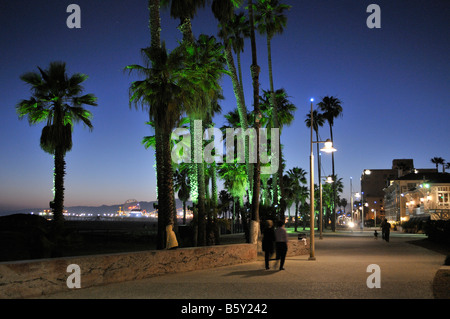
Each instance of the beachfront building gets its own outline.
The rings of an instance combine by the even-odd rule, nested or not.
[[[366,222],[371,221],[375,222],[375,218],[378,224],[382,219],[386,218],[392,221],[398,220],[396,219],[391,219],[399,215],[400,211],[393,211],[391,207],[393,204],[391,198],[387,204],[384,189],[389,186],[392,181],[412,173],[420,174],[437,172],[436,169],[415,169],[413,159],[394,159],[392,163],[392,169],[364,169],[361,178],[361,184],[362,200],[364,203],[363,208],[364,210],[363,215]]]
[[[402,222],[414,217],[429,217],[433,220],[441,220],[450,219],[450,174],[434,172],[435,173],[411,173],[391,180],[388,187],[384,189],[385,195],[384,199],[385,207],[385,215],[387,219],[393,222]]]

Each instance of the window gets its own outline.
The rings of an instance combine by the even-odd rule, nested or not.
[[[438,187],[438,205],[441,206],[450,206],[450,187]]]

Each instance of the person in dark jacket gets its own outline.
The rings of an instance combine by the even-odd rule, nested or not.
[[[262,249],[265,253],[265,266],[266,270],[270,269],[269,264],[270,257],[271,257],[274,252],[275,232],[274,233],[273,223],[270,219],[266,221],[266,226],[263,232],[262,247]]]
[[[382,226],[382,231],[384,235],[383,238],[387,242],[389,242],[390,232],[391,224],[386,220],[388,219],[384,219],[384,222]]]

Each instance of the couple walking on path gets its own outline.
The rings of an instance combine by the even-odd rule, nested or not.
[[[288,247],[287,248],[288,238],[287,233],[285,229],[283,221],[278,221],[276,230],[274,230],[273,221],[267,219],[266,223],[266,227],[263,232],[262,249],[265,253],[265,266],[266,270],[270,270],[269,264],[270,258],[273,254],[274,250],[274,245],[276,252],[276,260],[280,262],[279,270],[284,270],[284,265]]]

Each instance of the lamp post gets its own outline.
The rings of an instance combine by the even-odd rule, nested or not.
[[[315,215],[314,204],[314,163],[313,144],[320,143],[324,143],[325,147],[320,150],[324,152],[329,153],[337,151],[333,147],[331,140],[329,138],[325,141],[313,141],[313,129],[314,125],[313,112],[313,103],[315,99],[311,98],[311,109],[310,120],[311,122],[310,127],[311,131],[310,138],[310,255],[309,260],[315,260],[315,253],[314,230]]]

